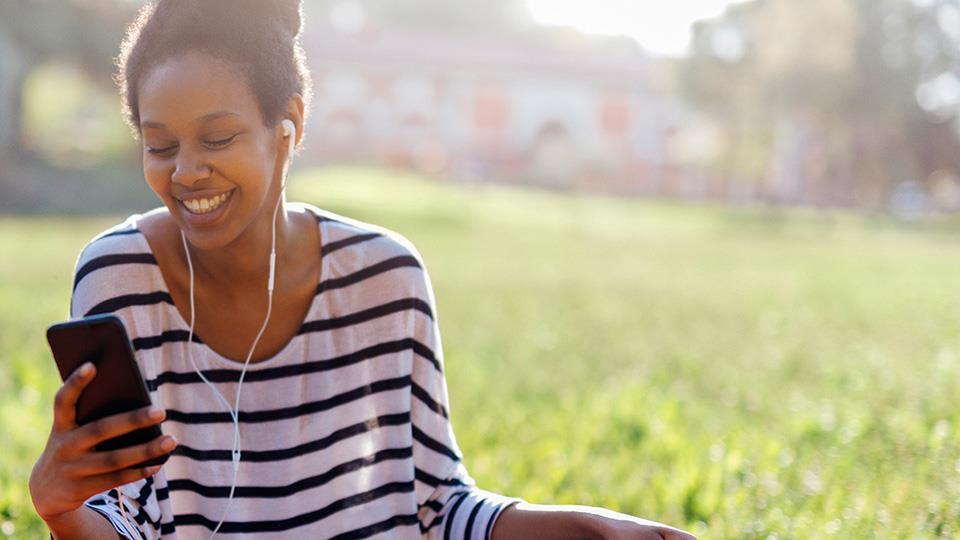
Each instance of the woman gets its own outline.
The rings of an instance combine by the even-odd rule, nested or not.
[[[124,320],[155,407],[78,426],[73,415],[76,399],[97,370],[77,369],[56,393],[53,430],[30,478],[30,490],[36,510],[56,538],[206,538],[214,535],[265,538],[538,538],[691,539],[690,534],[656,523],[598,508],[535,505],[478,489],[465,469],[450,425],[440,337],[431,285],[420,255],[408,241],[391,231],[282,199],[287,165],[301,139],[310,99],[309,77],[298,40],[301,22],[299,0],[161,0],[145,7],[124,40],[117,75],[129,124],[143,146],[144,177],[164,206],[144,215],[136,215],[93,239],[79,255],[71,304],[72,318],[110,312]],[[164,437],[139,446],[113,451],[95,451],[96,443],[163,420]],[[170,454],[163,467],[129,468],[145,460]]]

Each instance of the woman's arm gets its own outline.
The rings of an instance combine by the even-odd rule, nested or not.
[[[554,506],[518,503],[507,508],[498,517],[491,532],[491,540],[505,540],[540,537],[561,540],[565,539],[576,540],[599,538],[594,531],[594,525],[591,521],[592,517],[588,514],[573,511],[570,506]]]
[[[498,516],[491,533],[491,540],[509,540],[531,538],[547,538],[555,540],[695,540],[695,537],[685,532],[666,525],[602,508],[574,505],[540,505],[524,503],[518,503],[507,508]]]
[[[82,506],[75,510],[59,516],[54,520],[47,521],[46,524],[55,540],[99,540],[117,538],[122,538],[104,516],[86,506]]]

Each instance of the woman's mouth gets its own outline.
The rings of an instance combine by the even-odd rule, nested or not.
[[[227,202],[232,191],[215,196],[180,200],[181,204],[192,214],[200,215],[209,213],[214,211]]]
[[[187,223],[194,227],[211,226],[215,223],[220,221],[221,216],[223,216],[229,207],[232,199],[233,190],[215,195],[212,195],[185,197],[178,200],[183,218]]]

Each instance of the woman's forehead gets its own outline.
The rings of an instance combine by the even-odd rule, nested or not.
[[[231,64],[199,53],[188,53],[162,61],[145,74],[140,85],[138,99],[141,127],[182,126],[197,121],[259,114],[258,105],[247,80],[238,68]],[[217,114],[226,111],[234,114]]]

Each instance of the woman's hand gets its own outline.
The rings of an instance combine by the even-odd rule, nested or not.
[[[76,422],[76,404],[82,391],[93,378],[96,370],[92,364],[87,363],[70,375],[57,392],[54,402],[54,421],[45,449],[33,467],[29,482],[29,489],[34,506],[40,518],[48,523],[58,520],[76,510],[90,497],[111,488],[151,476],[159,470],[160,466],[130,469],[126,468],[169,453],[177,445],[172,437],[164,436],[143,444],[109,451],[98,451],[94,448],[99,443],[138,429],[160,423],[165,417],[164,411],[148,407],[114,415],[80,426]]]
[[[661,523],[604,509],[598,508],[595,513],[596,518],[593,528],[599,539],[608,540],[696,540],[696,537],[689,533]]]

